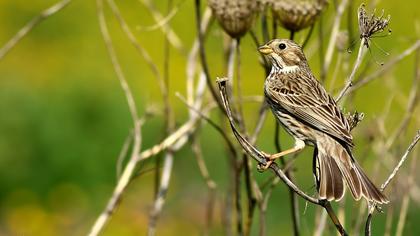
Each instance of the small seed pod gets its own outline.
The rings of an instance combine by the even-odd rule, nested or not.
[[[257,6],[257,1],[253,0],[209,0],[209,5],[218,21],[225,31],[227,33],[233,38],[239,38],[243,36],[251,27],[253,23],[258,7]]]
[[[313,24],[327,4],[327,0],[270,0],[270,4],[272,8],[274,18],[280,22],[285,29],[296,32],[305,28]]]

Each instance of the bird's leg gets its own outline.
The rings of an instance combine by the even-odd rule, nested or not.
[[[264,171],[269,168],[270,165],[277,159],[284,156],[289,154],[298,152],[302,150],[305,146],[305,144],[302,140],[295,138],[295,145],[293,148],[285,150],[279,153],[274,154],[270,154],[264,153],[265,156],[267,160],[267,163],[264,165],[259,165],[259,169],[263,171]]]

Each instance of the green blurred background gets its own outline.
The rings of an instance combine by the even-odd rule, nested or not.
[[[98,25],[95,1],[80,1],[74,0],[69,6],[43,22],[27,35],[0,63],[0,235],[85,235],[105,205],[116,182],[116,159],[132,124],[125,98],[111,65]],[[354,133],[356,144],[356,156],[364,155],[363,165],[369,174],[377,157],[372,148],[364,147],[369,137],[367,130],[375,130],[375,119],[382,114],[389,96],[393,96],[390,113],[385,122],[387,131],[392,132],[403,115],[414,72],[414,56],[409,56],[389,73],[358,91],[349,110],[356,109],[366,113],[366,118]],[[173,174],[166,204],[158,225],[158,235],[201,235],[204,225],[207,190],[188,145],[176,154]],[[106,8],[107,21],[118,56],[133,92],[141,115],[150,105],[162,111],[163,105],[156,80],[143,59],[139,56],[121,30],[111,12]],[[122,203],[104,231],[104,235],[144,235],[147,227],[149,211],[153,200],[153,174],[144,174],[130,185]],[[391,16],[392,36],[375,40],[390,56],[384,56],[376,46],[366,55],[366,60],[386,61],[412,45],[417,38],[415,26],[419,19],[420,9],[417,1],[385,1],[379,1],[378,8],[384,8]],[[228,175],[227,159],[221,138],[211,127],[205,126],[200,134],[205,158],[211,175],[219,186],[212,235],[222,235],[221,209],[226,192]],[[140,42],[148,51],[161,71],[164,59],[164,38],[160,30],[148,31],[136,30],[136,26],[150,26],[156,22],[141,1],[115,1]],[[23,25],[42,10],[52,5],[57,1],[0,0],[0,45],[4,45]],[[262,95],[264,72],[258,64],[258,55],[249,34],[241,41],[243,95]],[[281,183],[274,191],[267,215],[268,235],[291,235],[292,230],[289,212],[288,190]],[[174,93],[186,94],[185,56],[172,48],[170,64],[170,98],[175,110],[177,124],[182,124],[188,117],[187,109]],[[171,25],[187,50],[191,48],[195,35],[194,1],[174,1],[175,5],[181,2],[180,9],[171,21]],[[215,24],[210,33],[206,44],[212,76],[224,76],[222,33]],[[144,149],[158,142],[164,137],[164,122],[161,114],[147,121],[143,129]],[[314,193],[309,148],[296,162],[298,183],[309,193]],[[299,200],[303,235],[312,235],[315,207],[309,204],[305,212],[305,201]],[[411,203],[404,235],[420,235],[418,204]],[[269,151],[274,151],[272,140],[273,119],[270,113],[258,145]],[[419,123],[419,108],[407,131],[398,141],[397,156],[403,152]],[[256,120],[258,104],[250,103],[245,106],[246,122],[251,128]],[[318,53],[314,34],[310,62],[315,74],[319,75]],[[375,235],[382,235],[386,214],[376,214],[373,223]],[[323,19],[324,29],[328,30],[335,4],[330,4]],[[350,219],[360,204],[348,198],[346,216]],[[154,1],[159,12],[167,12],[166,0]],[[373,181],[379,185],[389,171],[383,168],[381,174]],[[282,132],[283,146],[293,144],[288,136]],[[272,173],[256,174],[261,183]],[[336,89],[343,84],[345,74],[340,74]],[[390,195],[399,189],[392,185],[386,193]],[[258,223],[258,217],[253,224],[253,232],[257,235]],[[280,37],[288,37],[287,31],[279,30]],[[298,42],[307,34],[297,33]],[[394,210],[398,212],[400,203],[396,201]],[[343,17],[343,29],[347,24],[347,17]],[[151,167],[152,162],[145,162],[144,168]],[[353,17],[354,30],[357,30],[356,18]],[[354,13],[361,1],[355,1]],[[380,67],[371,63],[371,71]],[[217,121],[220,116],[216,113],[211,116]],[[346,224],[349,228],[353,222],[347,220]],[[394,212],[394,221],[399,217]]]

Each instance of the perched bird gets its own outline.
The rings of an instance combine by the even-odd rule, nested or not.
[[[268,161],[266,168],[276,159],[285,155],[300,151],[307,145],[315,146],[314,154],[313,169],[318,188],[320,199],[333,200],[339,201],[344,196],[346,184],[357,201],[363,197],[367,200],[382,204],[388,203],[388,199],[381,193],[369,179],[355,159],[352,153],[353,141],[349,124],[334,100],[326,91],[312,73],[301,47],[291,40],[283,39],[274,39],[259,48],[259,51],[269,59],[272,65],[271,71],[265,82],[264,88],[265,96],[277,120],[282,124],[286,131],[295,138],[295,147],[276,154],[267,155]]]

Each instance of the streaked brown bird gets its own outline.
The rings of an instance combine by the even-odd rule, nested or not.
[[[259,51],[271,61],[272,67],[270,74],[266,79],[264,89],[266,98],[276,119],[282,124],[286,131],[295,138],[295,147],[279,153],[267,156],[269,164],[276,159],[288,154],[300,151],[304,148],[306,144],[314,146],[313,172],[316,180],[320,199],[333,200],[339,201],[344,196],[345,190],[344,184],[348,186],[355,200],[363,198],[381,204],[389,203],[388,199],[381,193],[369,179],[355,159],[352,153],[353,141],[349,124],[334,100],[326,91],[320,83],[313,75],[301,47],[291,40],[283,39],[274,39],[259,48]]]

